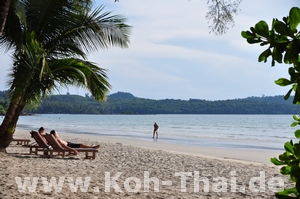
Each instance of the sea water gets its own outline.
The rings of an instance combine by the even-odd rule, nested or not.
[[[152,141],[153,125],[155,121],[159,126],[159,137],[156,141],[167,143],[225,148],[238,148],[268,150],[283,150],[284,143],[291,140],[298,142],[294,137],[294,133],[297,127],[291,127],[291,123],[294,121],[292,115],[211,115],[207,114],[187,115],[95,115],[47,114],[27,116],[20,116],[18,121],[17,128],[28,130],[37,130],[42,126],[46,128],[48,133],[53,129],[59,132],[82,134],[92,134],[98,136],[106,136],[124,138],[136,140],[145,140]]]

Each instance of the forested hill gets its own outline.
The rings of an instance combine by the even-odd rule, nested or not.
[[[25,109],[23,113],[34,114],[97,114],[300,114],[300,106],[292,104],[293,95],[289,100],[284,100],[283,96],[247,97],[249,98],[239,99],[225,100],[211,101],[200,99],[181,100],[177,99],[168,99],[158,100],[139,98],[129,93],[119,92],[108,96],[106,102],[97,102],[90,96],[86,95],[85,97],[77,95],[72,95],[68,94],[64,95],[54,95],[44,99],[36,110]],[[6,92],[0,90],[0,106],[7,107],[7,101],[5,101]]]

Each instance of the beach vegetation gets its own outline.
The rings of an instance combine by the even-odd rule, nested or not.
[[[130,26],[126,24],[126,18],[120,15],[114,15],[110,12],[104,12],[104,5],[97,8],[93,8],[93,1],[89,0],[78,0],[74,1],[66,0],[12,0],[10,6],[4,28],[3,33],[0,37],[0,44],[1,50],[12,53],[12,66],[9,72],[8,91],[7,97],[9,101],[3,121],[0,127],[0,150],[4,151],[9,144],[12,138],[20,115],[25,107],[35,107],[40,103],[42,99],[63,87],[70,85],[86,88],[91,94],[95,100],[100,101],[104,100],[111,86],[108,81],[105,68],[100,68],[97,64],[87,60],[87,54],[100,49],[106,49],[112,46],[116,46],[124,48],[128,47],[129,43]]]
[[[0,115],[4,115],[5,114],[5,110],[2,104],[0,104]]]
[[[7,18],[8,13],[11,3],[12,0],[1,0],[0,3],[0,35],[2,35],[4,28]]]
[[[207,101],[209,100],[193,99],[186,100],[176,99],[162,99],[158,100],[152,99],[148,99],[136,97],[129,93],[119,92],[107,96],[107,100],[100,103],[94,99],[90,97],[69,94],[63,95],[52,95],[44,99],[43,100],[36,109],[25,108],[22,115],[33,114],[293,114],[300,111],[300,107],[298,105],[292,104],[292,100],[284,100],[283,95],[258,97],[249,97],[241,99],[223,100]],[[0,94],[0,105],[1,103],[1,92]],[[4,100],[4,107],[7,107]]]
[[[206,18],[208,21],[210,25],[209,24],[210,33],[213,33],[217,35],[221,35],[226,34],[229,28],[234,26],[235,25],[234,16],[240,11],[239,6],[242,0],[229,0],[231,1],[225,0],[209,0],[207,1],[208,7],[208,11],[206,14]]]
[[[247,31],[242,31],[241,35],[246,39],[249,44],[259,44],[264,47],[268,47],[258,56],[258,62],[267,62],[268,58],[271,57],[271,66],[275,66],[276,63],[281,64],[285,64],[289,66],[288,70],[289,78],[280,78],[274,82],[280,86],[289,86],[290,88],[284,97],[284,99],[288,99],[294,93],[293,102],[295,104],[300,104],[300,33],[299,29],[300,19],[300,8],[298,7],[291,8],[287,17],[283,17],[282,20],[273,19],[272,24],[270,26],[264,21],[260,21]],[[300,142],[294,144],[292,140],[284,144],[285,152],[277,158],[271,158],[271,162],[277,165],[282,165],[280,172],[284,175],[289,175],[291,180],[295,183],[295,187],[285,189],[276,194],[276,198],[300,198]],[[292,123],[292,126],[300,125],[300,119],[295,114],[294,118],[295,122]],[[294,134],[296,138],[300,138],[300,130],[296,130]]]
[[[230,100],[222,100],[212,101],[192,99],[188,100],[172,99],[165,99],[159,100],[139,98],[130,99],[126,98],[112,98],[108,96],[106,101],[100,103],[90,98],[86,98],[82,96],[74,95],[66,96],[68,95],[53,95],[55,96],[50,96],[43,100],[37,109],[25,109],[24,112],[28,114],[105,114],[292,114],[300,111],[300,107],[292,104],[285,104],[282,96],[266,97],[265,101],[258,101],[262,98],[256,98],[254,99],[250,98]],[[271,102],[275,99],[281,99],[281,101]]]

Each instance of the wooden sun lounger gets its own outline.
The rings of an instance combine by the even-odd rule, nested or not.
[[[11,142],[12,143],[13,142],[17,142],[16,145],[29,145],[30,139],[15,138],[13,138]]]
[[[53,149],[39,133],[35,131],[32,131],[30,132],[32,136],[36,142],[32,144],[24,145],[22,146],[25,147],[26,147],[30,149],[29,153],[32,154],[38,155],[38,152],[43,152],[43,156],[46,157],[51,157],[55,154],[53,153],[57,153],[57,155],[61,155],[64,157],[67,153],[68,155],[72,154],[67,152],[69,151],[64,151]]]
[[[35,142],[31,144],[23,145],[21,146],[26,147],[30,149],[29,153],[32,154],[33,154],[37,155],[39,151],[45,152],[44,153],[44,155],[46,155],[48,150],[49,150],[49,146],[41,136],[38,132],[34,131],[32,131],[30,132],[32,137],[34,138]]]
[[[53,149],[57,151],[61,151],[62,153],[66,152],[71,153],[73,152],[68,149],[66,149],[59,144],[55,137],[51,134],[47,134],[46,133],[45,138],[49,144],[53,147]],[[84,152],[85,154],[85,158],[88,159],[95,159],[96,155],[96,152],[98,152],[98,149],[94,148],[73,148],[77,151],[80,152]]]

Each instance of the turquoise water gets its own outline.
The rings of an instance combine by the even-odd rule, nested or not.
[[[294,131],[298,128],[289,126],[293,121],[292,115],[78,115],[56,114],[42,114],[44,115],[24,116],[20,116],[17,128],[29,130],[36,130],[41,126],[45,127],[47,132],[54,129],[59,132],[85,134],[92,134],[101,136],[124,137],[136,140],[147,140],[152,141],[153,125],[155,121],[159,126],[159,142],[178,144],[227,148],[245,148],[269,150],[283,150],[283,144],[287,141],[294,139]]]

